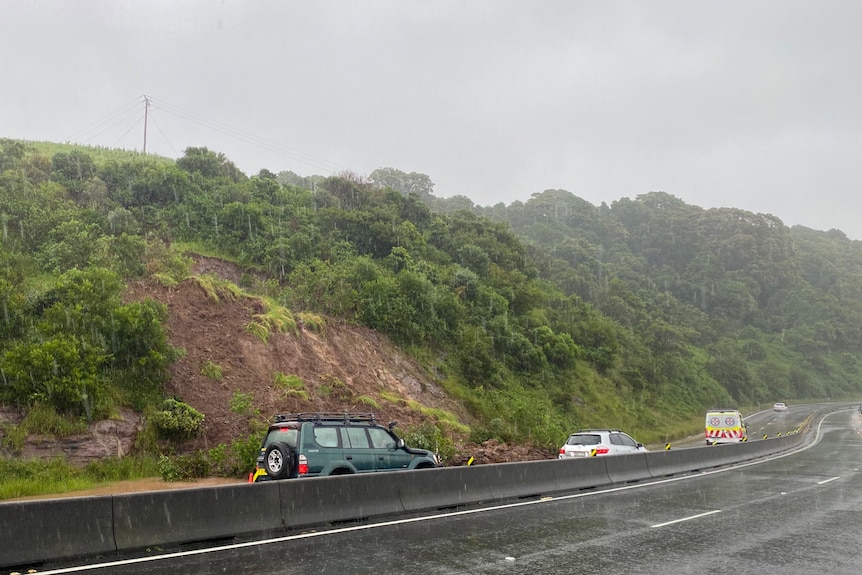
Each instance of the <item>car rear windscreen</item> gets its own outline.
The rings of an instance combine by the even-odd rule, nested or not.
[[[593,434],[577,434],[570,436],[567,442],[568,445],[597,445],[601,443],[601,436]]]

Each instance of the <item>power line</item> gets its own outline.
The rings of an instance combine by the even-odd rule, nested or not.
[[[108,130],[120,123],[125,123],[130,117],[139,115],[139,101],[135,100],[126,104],[72,135],[67,141],[73,141],[80,138],[86,142],[91,141]],[[87,134],[95,130],[99,130],[90,135]]]
[[[168,139],[166,135],[159,125],[155,120],[155,118],[150,115],[150,121],[155,125],[159,132],[162,136],[167,144],[171,149],[175,155],[179,156],[180,154]]]
[[[346,169],[342,166],[330,161],[291,149],[277,142],[260,137],[250,132],[236,128],[158,99],[151,98],[156,110],[161,110],[184,120],[251,144],[262,149],[288,157],[296,161],[318,169],[335,172]]]
[[[122,140],[127,135],[135,128],[140,124],[141,120],[139,118],[138,121],[134,124],[111,146],[112,148],[117,146]]]

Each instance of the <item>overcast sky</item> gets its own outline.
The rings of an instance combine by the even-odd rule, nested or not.
[[[857,0],[703,0],[540,0],[309,0],[203,1],[151,0],[1,0],[0,15],[0,136],[136,149],[143,147],[144,94],[151,99],[147,151],[177,158],[187,146],[204,146],[223,153],[250,176],[262,169],[328,175],[347,170],[363,176],[382,166],[429,175],[439,196],[465,195],[480,205],[525,201],[545,189],[564,189],[595,204],[662,190],[700,207],[733,207],[776,215],[786,224],[840,230],[862,241],[862,3]]]

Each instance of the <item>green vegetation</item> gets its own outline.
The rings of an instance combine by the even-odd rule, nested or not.
[[[247,331],[259,338],[263,343],[267,343],[271,332],[275,331],[279,333],[296,332],[297,328],[296,322],[290,310],[274,302],[269,298],[263,297],[258,300],[264,311],[253,315],[253,321],[246,326]]]
[[[119,151],[0,140],[0,402],[30,412],[48,409],[66,422],[87,422],[108,417],[123,405],[161,413],[168,367],[182,353],[166,344],[166,307],[154,302],[123,303],[123,285],[147,276],[171,286],[191,276],[187,249],[231,259],[248,269],[238,285],[204,275],[192,278],[213,301],[251,299],[257,311],[246,329],[266,344],[273,332],[295,333],[298,325],[318,333],[333,321],[353,322],[381,331],[423,364],[474,417],[470,437],[556,446],[574,427],[618,425],[647,442],[664,441],[690,429],[705,408],[796,399],[859,397],[862,385],[862,245],[837,230],[822,232],[785,225],[773,216],[729,208],[701,209],[660,191],[596,206],[562,189],[536,193],[526,202],[480,207],[463,197],[436,198],[429,177],[385,167],[362,179],[351,175],[300,177],[290,172],[245,175],[221,153],[190,147],[178,161]],[[287,394],[315,394],[373,405],[378,399],[353,397],[337,377],[323,378],[308,388],[279,383]],[[443,414],[419,409],[446,436],[465,432]],[[15,451],[25,428],[17,426],[2,433],[3,450]],[[143,443],[157,455],[167,454],[164,444],[151,438]],[[221,367],[208,363],[201,373],[220,380]]]
[[[188,439],[197,435],[204,420],[204,415],[187,404],[171,398],[163,402],[160,410],[153,412],[149,418],[161,438],[179,440]]]
[[[213,362],[208,360],[202,365],[200,373],[205,376],[216,381],[221,381],[223,378],[223,372],[221,366]]]
[[[254,404],[254,398],[253,394],[249,393],[236,392],[231,396],[230,406],[230,410],[235,413],[243,415],[259,415],[259,411],[256,411],[253,406]]]
[[[190,455],[176,455],[162,454],[158,460],[158,474],[163,480],[171,482],[180,481],[193,481],[197,479],[212,476],[236,477],[245,475],[248,471],[254,467],[260,444],[263,438],[263,432],[258,432],[232,441],[230,445],[221,444],[208,450],[200,450]]]
[[[300,377],[292,374],[286,375],[280,372],[273,373],[273,380],[274,384],[277,388],[281,389],[284,397],[293,397],[307,400],[311,397],[305,388],[305,384]],[[327,397],[332,390],[328,390],[326,394]]]
[[[356,402],[362,405],[376,410],[380,407],[378,402],[374,399],[368,396],[364,395],[360,395],[356,397]]]
[[[455,445],[451,438],[439,424],[436,425],[430,422],[426,422],[417,426],[406,429],[402,436],[406,443],[411,447],[423,449],[436,453],[445,466],[446,461],[453,457],[456,453]]]
[[[71,465],[63,458],[24,460],[0,457],[0,500],[46,494],[64,493],[73,491],[93,488],[99,484],[111,481],[130,480],[155,477],[160,475],[157,459],[149,455],[127,457],[122,459],[109,459],[92,462],[83,467]]]

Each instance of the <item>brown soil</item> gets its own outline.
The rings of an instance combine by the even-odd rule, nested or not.
[[[128,301],[152,298],[165,304],[169,311],[168,332],[171,345],[184,349],[185,355],[173,365],[166,392],[206,415],[200,437],[180,447],[186,452],[210,448],[248,434],[250,414],[238,414],[230,409],[232,397],[238,393],[250,394],[262,419],[277,413],[304,412],[376,412],[382,422],[397,421],[401,429],[428,421],[428,417],[410,406],[409,402],[454,413],[465,425],[472,423],[468,412],[441,389],[432,373],[398,351],[388,339],[375,331],[327,317],[320,332],[298,320],[296,333],[272,333],[266,344],[245,329],[263,309],[259,299],[222,296],[217,301],[209,297],[192,277],[171,288],[149,281],[132,282],[125,296]],[[122,457],[132,451],[136,434],[144,427],[140,414],[127,409],[115,419],[95,423],[86,434],[60,440],[31,436],[21,456],[36,457],[64,455],[74,462],[85,462],[95,458]],[[492,441],[481,446],[460,442],[458,455],[446,464],[463,466],[472,455],[475,464],[552,458],[556,454],[526,446],[505,445]],[[240,267],[217,259],[198,257],[192,274],[209,274],[238,283],[244,272]],[[307,398],[274,385],[276,372],[301,378]],[[202,368],[208,361],[221,367],[223,378],[218,380],[202,375]],[[142,488],[188,486],[158,482],[141,484]],[[15,422],[16,414],[7,410],[0,413],[0,421]]]

